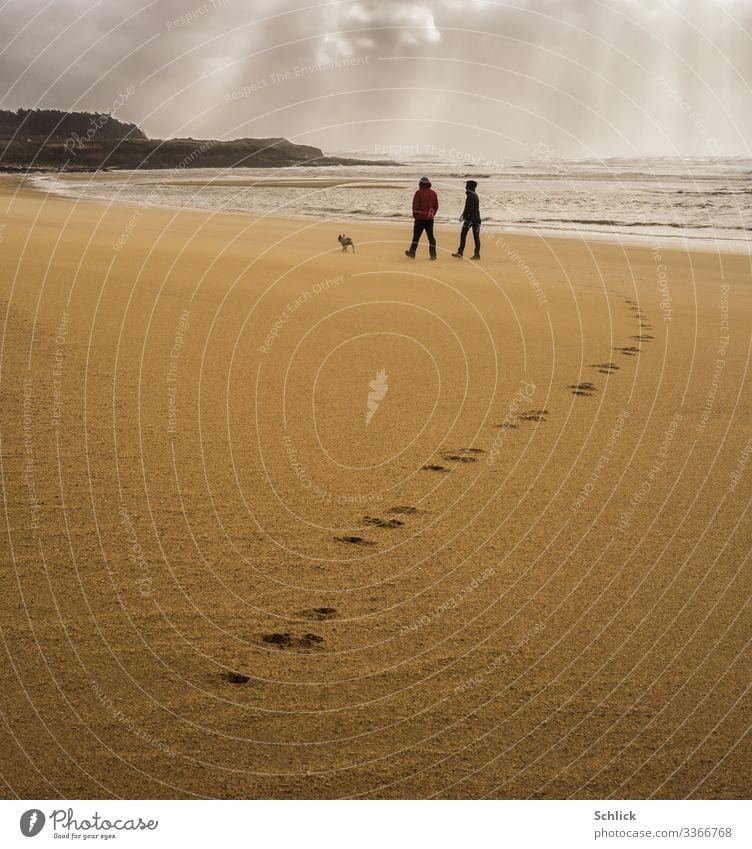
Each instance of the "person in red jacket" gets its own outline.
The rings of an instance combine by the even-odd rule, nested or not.
[[[405,253],[409,258],[414,259],[420,238],[423,232],[426,232],[429,244],[429,250],[430,260],[436,260],[436,242],[433,231],[434,219],[439,207],[438,197],[436,193],[431,187],[431,183],[428,177],[422,176],[419,182],[419,187],[414,196],[412,206],[414,222],[413,236],[411,246]]]

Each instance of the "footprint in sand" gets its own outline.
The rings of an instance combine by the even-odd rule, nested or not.
[[[597,389],[591,382],[582,382],[580,383],[568,386],[572,390],[572,394],[586,396],[591,396]]]
[[[547,408],[542,410],[531,410],[518,414],[515,418],[521,421],[545,421],[547,420],[543,417],[549,414]]]
[[[654,337],[650,335],[642,334],[644,335],[636,335],[631,337],[632,339],[643,342],[646,341],[650,341],[654,339]]]
[[[337,609],[332,607],[319,607],[299,611],[297,615],[302,618],[317,621],[322,621],[335,618],[337,614]]]
[[[448,461],[458,463],[467,463],[476,462],[477,457],[471,455],[478,455],[486,453],[484,449],[473,447],[461,448],[455,452],[442,454],[442,458]]]
[[[311,633],[306,633],[299,637],[286,632],[280,633],[263,634],[261,638],[263,642],[274,646],[280,649],[301,649],[308,650],[324,642],[324,638],[319,635]]]
[[[336,536],[335,540],[342,543],[360,546],[372,546],[377,544],[373,541],[367,540],[358,536]]]
[[[519,425],[507,422],[504,422],[494,426],[500,429],[518,429]]]
[[[388,519],[378,518],[380,517],[365,516],[363,519],[364,524],[370,525],[382,528],[396,528],[404,526],[404,522],[394,518]]]
[[[442,458],[447,461],[458,463],[470,463],[477,462],[477,458],[463,453],[461,454],[442,454]]]
[[[220,674],[221,679],[227,683],[235,685],[242,685],[248,683],[250,680],[250,676],[235,672],[230,671],[226,671]]]
[[[641,349],[633,346],[628,346],[624,347],[616,347],[613,349],[627,356],[635,356],[636,354],[641,352]]]
[[[428,464],[421,467],[421,471],[422,470],[437,472],[446,472],[450,471],[445,467],[437,464]]]
[[[607,362],[609,363],[595,364],[591,365],[591,369],[592,368],[598,369],[599,372],[605,374],[611,374],[620,369],[615,363]]]
[[[390,508],[390,512],[397,515],[414,515],[420,512],[417,507],[411,506],[405,506],[401,505]]]

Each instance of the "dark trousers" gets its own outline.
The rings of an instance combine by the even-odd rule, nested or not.
[[[467,236],[470,229],[472,229],[475,248],[475,255],[480,255],[480,221],[475,221],[465,220],[462,225],[460,237],[460,244],[457,252],[463,255],[466,244]]]
[[[429,245],[429,253],[431,257],[436,257],[436,242],[433,231],[434,219],[425,220],[415,219],[412,242],[409,250],[410,254],[415,255],[419,241],[423,232],[427,234]]]

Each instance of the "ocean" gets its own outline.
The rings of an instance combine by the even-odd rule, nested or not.
[[[407,224],[410,220],[411,198],[419,176],[428,175],[441,198],[437,224],[455,223],[463,205],[465,179],[477,179],[485,228],[493,231],[654,242],[748,252],[752,230],[752,159],[742,158],[672,158],[591,160],[538,159],[486,165],[463,162],[433,161],[426,157],[398,166],[293,167],[282,169],[200,169],[161,171],[111,171],[88,175],[45,175],[32,178],[39,188],[75,197],[138,204],[282,216],[327,217],[340,229],[350,220],[373,220]],[[289,185],[297,181],[305,182],[304,186]],[[330,185],[334,181],[352,185]]]

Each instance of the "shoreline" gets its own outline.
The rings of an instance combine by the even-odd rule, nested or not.
[[[663,234],[657,236],[618,231],[614,233],[587,230],[522,227],[499,224],[484,224],[483,232],[498,239],[506,235],[514,239],[522,238],[575,241],[586,243],[615,245],[627,248],[634,246],[648,248],[656,252],[704,253],[752,256],[752,240],[689,237],[680,232],[674,236]],[[54,174],[12,175],[0,174],[0,182],[5,178],[18,179],[28,188],[43,195],[50,194],[76,202],[85,201],[109,205],[121,205],[133,208],[159,208],[201,212],[212,214],[236,214],[262,219],[271,218],[283,220],[325,221],[340,222],[349,221],[366,225],[409,228],[413,221],[406,213],[404,218],[394,218],[334,216],[327,218],[320,215],[301,213],[295,214],[270,212],[262,213],[241,209],[214,209],[204,206],[152,203],[146,207],[135,201],[92,195],[85,198],[56,186],[46,190],[36,181],[55,180]],[[323,188],[349,186],[360,188],[368,184],[367,180],[341,181],[326,178],[321,184],[311,177],[294,180],[262,178],[258,183],[251,183],[248,187],[271,188]],[[237,185],[233,181],[215,182],[189,182],[174,185],[208,187],[218,186],[227,187]],[[459,230],[459,224],[448,221],[435,225],[440,232],[446,229]],[[75,184],[83,174],[74,174],[71,183]],[[238,181],[238,188],[247,187]],[[122,171],[116,172],[123,174],[132,172]],[[382,187],[380,183],[372,188]]]

